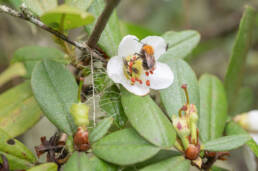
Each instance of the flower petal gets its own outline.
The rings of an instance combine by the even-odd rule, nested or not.
[[[153,73],[154,74],[149,75],[150,84],[150,88],[155,89],[162,89],[167,88],[172,84],[174,79],[174,75],[172,71],[171,70],[168,65],[163,63],[157,62],[156,64],[156,68]]]
[[[138,83],[136,83],[133,85],[131,85],[129,81],[125,80],[127,81],[122,82],[121,84],[130,92],[136,95],[141,96],[147,95],[150,91],[151,90],[147,87],[142,85],[138,85]]]
[[[137,37],[132,35],[128,35],[126,36],[125,36],[122,40],[119,45],[118,52],[118,56],[125,57],[126,57],[135,53],[139,53],[142,47],[142,45],[139,41]]]
[[[123,58],[118,56],[116,56],[112,57],[108,62],[107,67],[107,73],[110,78],[116,83],[121,83],[122,80],[124,76],[123,69]]]
[[[257,132],[258,130],[258,110],[253,110],[248,112],[248,118],[247,116],[248,122],[247,120],[248,126],[248,130],[251,131]]]
[[[143,42],[141,43],[147,44],[153,47],[154,49],[154,55],[156,60],[158,60],[159,57],[166,52],[167,44],[163,38],[159,36],[149,36],[140,41]]]

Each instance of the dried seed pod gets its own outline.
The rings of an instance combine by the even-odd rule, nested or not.
[[[199,156],[200,149],[200,146],[196,145],[198,146],[192,145],[194,144],[189,144],[189,145],[186,151],[185,152],[185,157],[190,160],[194,160],[198,158],[197,157]]]
[[[87,129],[82,127],[78,127],[77,131],[74,136],[74,141],[75,149],[79,151],[87,151],[90,147],[89,141],[88,138],[88,133]]]

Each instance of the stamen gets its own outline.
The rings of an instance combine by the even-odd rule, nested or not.
[[[153,74],[153,72],[154,71],[150,70],[150,74]]]
[[[148,76],[149,76],[149,72],[145,72],[145,75]]]
[[[142,84],[142,80],[141,80],[137,78],[136,77],[136,81],[137,81],[141,84]]]
[[[147,80],[146,83],[147,86],[150,86],[150,80]]]
[[[191,103],[189,101],[189,96],[187,88],[187,84],[183,84],[181,87],[184,91],[186,96],[187,104]]]
[[[135,78],[133,77],[131,77],[131,85],[134,85],[135,81]]]

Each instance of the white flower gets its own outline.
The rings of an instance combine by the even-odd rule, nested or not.
[[[167,64],[161,63],[157,61],[160,56],[166,52],[167,45],[165,41],[162,37],[156,36],[149,36],[140,41],[138,39],[136,36],[128,35],[121,40],[118,50],[118,56],[115,56],[110,59],[107,65],[107,72],[109,76],[115,83],[119,83],[123,85],[127,90],[134,94],[141,96],[145,95],[149,93],[150,89],[163,89],[168,87],[172,84],[174,77],[173,73]]]
[[[238,115],[234,118],[234,122],[235,121],[240,124],[243,128],[247,130],[254,139],[256,142],[257,144],[258,142],[258,110],[253,110],[246,113],[239,115]]]

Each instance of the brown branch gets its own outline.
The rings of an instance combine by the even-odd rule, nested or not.
[[[102,13],[99,17],[94,28],[92,33],[89,38],[87,42],[88,46],[92,48],[96,48],[95,47],[108,21],[114,9],[118,4],[121,1],[119,0],[107,0],[106,3],[106,5]]]
[[[4,5],[0,5],[0,13],[5,13],[12,16],[25,20],[31,23],[48,32],[65,41],[79,49],[89,54],[92,54],[94,58],[98,59],[103,61],[104,59],[97,53],[95,49],[89,47],[87,44],[74,41],[70,39],[65,35],[61,33],[46,25],[37,18],[36,17],[31,15],[31,14],[26,13],[26,10],[21,10],[24,12],[19,12],[8,7]]]

